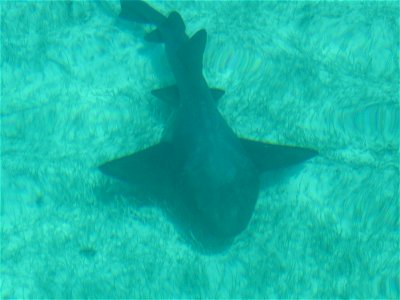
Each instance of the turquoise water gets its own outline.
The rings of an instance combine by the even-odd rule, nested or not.
[[[225,252],[208,255],[198,251],[179,232],[161,208],[143,204],[138,194],[120,191],[125,188],[101,174],[95,167],[105,162],[157,143],[171,110],[150,94],[150,90],[173,82],[161,47],[144,43],[140,27],[129,30],[118,21],[119,2],[42,2],[1,2],[1,8],[1,297],[5,299],[26,298],[356,298],[400,298],[399,265],[399,6],[396,2],[242,2],[236,1],[150,2],[164,13],[176,10],[183,16],[189,34],[206,27],[208,34],[204,73],[210,85],[226,89],[226,94],[219,104],[220,111],[238,135],[259,140],[318,149],[319,156],[293,169],[264,175],[259,199],[250,225]]]

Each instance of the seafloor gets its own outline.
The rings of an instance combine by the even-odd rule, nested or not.
[[[161,208],[144,203],[138,194],[125,191],[121,184],[102,175],[96,167],[105,162],[157,143],[171,109],[150,94],[150,90],[173,83],[161,46],[143,42],[142,26],[129,28],[118,19],[119,2],[49,1],[2,1],[1,9],[1,297],[5,299],[28,298],[339,298],[399,298],[399,53],[399,6],[397,2],[372,1],[330,2],[206,1],[150,2],[164,13],[176,10],[184,17],[190,35],[203,27],[209,32],[203,71],[209,84],[227,90],[219,105],[220,111],[238,135],[269,142],[314,148],[320,152],[319,156],[297,167],[264,175],[256,210],[247,230],[237,237],[232,246],[221,253],[205,254],[181,235]]]

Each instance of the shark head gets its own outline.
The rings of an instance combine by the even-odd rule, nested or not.
[[[209,160],[205,159],[197,159],[186,165],[183,180],[185,202],[193,208],[193,218],[197,219],[202,228],[205,233],[216,237],[227,238],[235,237],[246,228],[251,218],[254,207],[258,197],[259,185],[259,177],[257,172],[250,161],[238,155],[236,160],[231,156],[224,156],[230,159]]]

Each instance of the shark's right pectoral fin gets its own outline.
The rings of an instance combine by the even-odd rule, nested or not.
[[[317,155],[319,153],[312,149],[298,147],[278,145],[266,143],[245,139],[240,139],[244,148],[256,166],[261,172],[269,170],[277,169],[291,166],[305,161]]]
[[[103,165],[99,166],[99,170],[103,173],[111,177],[136,185],[151,189],[157,186],[171,184],[174,173],[174,153],[172,145],[166,141],[161,143],[140,151],[136,153],[104,163]]]

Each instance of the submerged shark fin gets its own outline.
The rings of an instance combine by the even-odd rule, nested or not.
[[[152,95],[164,101],[172,106],[179,106],[180,101],[179,98],[179,90],[177,86],[176,85],[173,85],[154,90],[151,91]],[[221,89],[213,88],[210,89],[213,98],[216,102],[217,101],[224,95],[225,91]]]
[[[178,106],[180,102],[179,97],[179,91],[177,86],[176,85],[173,85],[154,90],[151,91],[152,95],[164,101],[172,106]]]
[[[153,24],[158,26],[162,24],[167,18],[160,13],[156,10],[146,3],[142,1],[137,1],[121,0],[120,2],[121,8],[120,17],[126,20],[133,22],[144,23],[148,23]]]
[[[168,28],[168,30],[171,30],[175,32],[185,32],[186,28],[183,20],[179,13],[178,13],[175,11],[174,11],[169,14],[168,18],[164,24],[161,25],[165,28]]]
[[[210,89],[213,97],[215,101],[218,101],[225,93],[225,91],[221,89],[216,88],[212,88]]]
[[[318,153],[317,151],[310,149],[297,147],[277,145],[266,143],[259,142],[251,140],[244,139],[240,139],[244,147],[260,172],[287,167],[300,163],[309,159],[317,155]]]
[[[153,189],[157,186],[166,186],[171,185],[174,169],[174,153],[172,145],[166,141],[161,143],[140,151],[131,155],[127,156],[107,162],[99,167],[99,170],[103,173],[107,175],[126,182],[144,187],[149,189]]]
[[[162,23],[154,30],[148,33],[144,38],[146,41],[151,42],[158,43],[162,43],[164,42],[163,37],[163,32],[168,31],[176,33],[174,34],[179,34],[183,32],[185,32],[185,25],[183,21],[181,16],[176,12],[172,12],[166,20]]]
[[[186,65],[193,67],[197,72],[202,72],[203,62],[203,56],[206,44],[207,36],[207,32],[203,29],[198,31],[180,48],[179,53]]]

